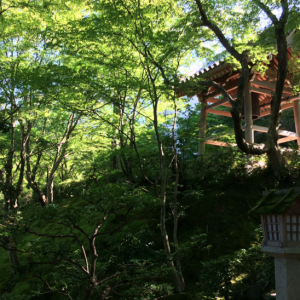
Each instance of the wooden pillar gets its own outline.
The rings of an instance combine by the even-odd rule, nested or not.
[[[253,128],[252,111],[251,91],[251,89],[250,82],[248,82],[245,88],[244,95],[244,106],[245,126],[245,139],[247,143],[254,143],[254,132]]]
[[[197,94],[198,100],[201,105],[200,120],[199,136],[198,153],[198,157],[203,156],[205,152],[205,140],[204,140],[206,136],[206,127],[207,111],[203,108],[206,108],[207,104],[207,100],[204,100],[201,96]]]
[[[295,123],[296,133],[300,134],[300,100],[296,100],[294,101],[293,102],[294,118]],[[298,147],[300,147],[300,137],[297,138]]]

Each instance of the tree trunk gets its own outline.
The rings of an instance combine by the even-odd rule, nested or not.
[[[13,210],[18,208],[18,200],[15,196],[14,198],[11,198],[14,200],[10,200],[9,205],[10,203],[10,209]]]
[[[207,105],[207,102],[204,98],[203,100],[200,94],[197,94],[198,100],[201,105],[200,122],[199,134],[198,153],[198,158],[202,157],[205,153],[205,144],[206,130],[207,112],[205,109]]]
[[[173,239],[174,243],[175,251],[179,252],[178,231],[178,207],[177,203],[178,199],[178,195],[179,173],[178,158],[176,144],[175,132],[177,117],[177,106],[175,100],[174,101],[174,105],[175,109],[173,126],[172,130],[173,150],[173,164],[175,171],[175,183],[174,188],[173,209]],[[178,272],[178,276],[181,284],[182,289],[186,288],[185,287],[185,283],[182,271],[181,265],[181,261],[179,257],[177,257],[176,260],[176,268]],[[206,126],[206,119],[205,117],[205,121],[202,125]],[[205,128],[204,130],[204,138],[205,136]],[[202,107],[202,111],[203,109],[205,107]],[[204,152],[204,150],[202,154],[203,156]]]
[[[37,194],[39,198],[40,205],[43,207],[45,207],[47,202],[46,196],[44,194],[42,190],[38,184],[35,182],[37,181],[31,182],[31,178],[28,176],[27,175],[27,179],[29,187],[33,190],[33,192]]]
[[[160,139],[160,134],[158,129],[157,110],[157,101],[154,105],[154,125],[158,143],[158,147],[160,158],[160,164],[161,172],[160,170],[161,182],[161,204],[160,227],[165,251],[168,265],[172,268],[173,272],[173,278],[176,290],[181,293],[184,289],[184,284],[179,277],[179,273],[174,264],[174,259],[173,261],[168,235],[166,228],[166,207],[167,201],[166,197],[167,177],[167,172],[166,167],[165,156],[161,140]],[[176,229],[175,228],[177,234],[177,227]],[[157,190],[157,187],[154,188]],[[175,223],[177,224],[177,220]]]
[[[91,297],[94,290],[96,286],[94,283],[90,285],[86,290],[85,297],[84,295],[84,300],[89,300]]]
[[[17,251],[14,251],[8,250],[9,261],[9,263],[10,261],[11,271],[14,276],[17,272],[17,267],[19,264],[18,255]],[[9,237],[8,240],[7,245],[6,245],[8,249],[16,249],[17,241],[11,237]],[[5,214],[3,218],[3,223],[6,224],[7,220]],[[7,205],[5,207],[5,211],[8,211],[9,202],[6,201]]]
[[[55,174],[62,161],[66,156],[66,147],[61,150],[61,147],[58,147],[56,157],[52,168],[48,177],[47,184],[47,205],[53,203],[53,196],[54,178]]]
[[[53,204],[53,190],[54,182],[53,184],[54,179],[54,175],[53,177],[51,173],[50,175],[47,183],[47,204],[50,205],[48,204]]]
[[[279,146],[275,146],[275,144],[267,153],[268,161],[268,165],[271,169],[276,178],[280,179],[282,170],[285,168],[285,164],[284,159],[280,150]]]
[[[37,158],[37,159],[33,168],[31,168],[31,157],[33,150],[30,149],[30,137],[29,137],[26,144],[26,154],[27,152],[26,159],[26,167],[27,165],[26,174],[26,178],[28,183],[27,187],[32,189],[34,193],[35,193],[39,196],[39,201],[42,207],[45,207],[47,202],[46,197],[43,192],[41,188],[36,180],[36,175],[40,165],[40,161],[42,156],[43,151],[39,151]],[[44,129],[44,134],[45,132],[45,127]],[[47,175],[47,180],[48,178],[48,173]],[[48,172],[48,167],[47,170]]]
[[[4,207],[5,211],[8,211],[9,209],[10,199],[5,196],[7,195],[4,195],[5,206]]]
[[[11,271],[13,275],[16,275],[17,273],[17,267],[19,264],[18,256],[17,251],[14,251],[8,250],[8,254],[11,267]],[[12,249],[16,249],[16,245],[17,243],[14,239],[10,237],[9,239],[9,243],[7,245],[8,248]]]
[[[18,255],[17,251],[12,251],[8,250],[9,262],[10,262],[11,270],[11,271],[14,276],[17,272],[16,273],[16,268],[19,264]],[[7,248],[12,249],[16,248],[16,246],[17,242],[11,237],[8,238]],[[6,213],[9,209],[10,205],[10,200],[11,199],[7,198],[7,194],[4,194],[4,198],[5,202],[4,210]],[[5,214],[4,213],[3,220],[3,224],[6,224],[7,220],[6,218],[7,218]]]
[[[116,154],[116,151],[118,147],[118,143],[116,139],[114,137],[113,140],[111,142],[111,146],[113,155],[112,160],[112,170],[116,170],[120,169],[118,167],[118,158]]]
[[[166,221],[165,223],[166,217],[166,198],[165,194],[162,198],[161,208],[160,225],[161,235],[162,235],[164,247],[167,259],[168,266],[172,268],[173,272],[173,278],[175,287],[178,292],[182,292],[184,289],[184,285],[180,278],[175,266],[174,263],[172,256],[170,247],[169,240],[166,228]]]

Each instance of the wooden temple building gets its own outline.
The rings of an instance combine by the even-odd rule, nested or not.
[[[270,63],[267,70],[263,75],[259,72],[253,71],[253,64],[249,63],[252,68],[249,82],[245,89],[244,100],[244,110],[242,117],[245,122],[244,131],[245,129],[245,140],[249,143],[255,143],[254,136],[254,131],[267,132],[269,128],[255,125],[255,120],[270,114],[272,96],[275,90],[275,85],[277,76],[278,62],[275,55],[269,54],[268,59]],[[200,126],[198,156],[203,155],[205,150],[205,144],[220,146],[230,146],[228,144],[217,140],[222,136],[206,137],[206,118],[208,113],[231,117],[230,112],[218,110],[218,106],[224,106],[231,107],[231,104],[225,99],[220,99],[221,93],[217,91],[214,87],[210,86],[203,93],[189,92],[189,96],[197,96],[199,101],[202,105],[200,116]],[[223,87],[232,97],[235,101],[237,92],[238,80],[240,74],[240,70],[234,70],[231,65],[223,61],[211,64],[209,67],[197,70],[190,76],[183,78],[182,81],[191,80],[198,78],[203,78],[214,81]],[[284,130],[278,130],[280,138],[277,143],[283,143],[294,140],[296,140],[300,148],[300,95],[293,95],[293,88],[292,83],[293,71],[289,70],[285,83],[281,107],[282,110],[293,109],[296,132]],[[293,49],[292,45],[295,31],[287,37],[288,49],[288,58],[291,59]],[[183,91],[179,91],[177,97],[182,97],[187,94]]]

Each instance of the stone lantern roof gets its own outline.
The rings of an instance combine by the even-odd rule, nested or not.
[[[256,206],[251,209],[248,213],[271,214],[275,214],[296,213],[300,213],[300,188],[293,188],[289,189],[274,190],[269,192],[257,202]]]

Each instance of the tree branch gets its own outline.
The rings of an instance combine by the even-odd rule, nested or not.
[[[223,33],[219,27],[208,20],[206,13],[203,8],[202,4],[200,0],[195,0],[196,3],[198,7],[202,19],[203,25],[201,26],[205,26],[209,28],[214,32],[221,43],[228,52],[240,62],[244,59],[244,55],[239,53],[233,46],[231,46],[228,40]]]
[[[272,12],[268,6],[263,3],[259,0],[254,0],[254,1],[258,6],[258,7],[262,9],[271,20],[273,24],[277,24],[278,23],[278,19],[276,17]]]

